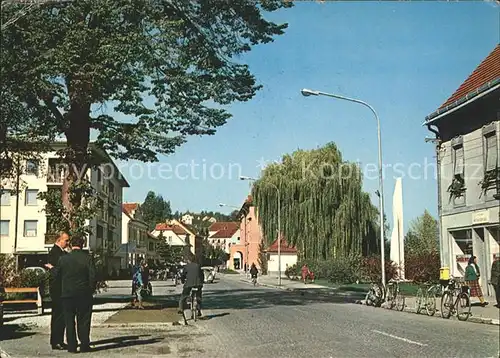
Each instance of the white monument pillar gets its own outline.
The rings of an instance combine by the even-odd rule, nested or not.
[[[395,179],[396,180],[393,198],[393,228],[391,236],[390,253],[390,258],[398,267],[398,273],[399,279],[404,280],[405,276],[404,273],[404,240],[403,217],[403,207],[402,184],[402,178]]]

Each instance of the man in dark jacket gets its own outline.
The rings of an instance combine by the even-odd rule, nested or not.
[[[183,290],[179,302],[179,313],[182,314],[184,310],[185,301],[190,295],[193,288],[198,289],[196,294],[198,305],[198,316],[201,316],[201,309],[202,289],[204,281],[204,275],[203,271],[198,263],[194,262],[193,258],[188,258],[187,263],[182,273],[182,279],[184,282]]]
[[[50,327],[51,331],[50,342],[53,350],[61,350],[66,349],[66,345],[64,343],[64,336],[65,324],[61,298],[61,282],[52,279],[49,287],[52,304],[51,315],[51,323]],[[53,276],[53,268],[57,266],[60,257],[66,254],[65,250],[69,243],[69,235],[65,232],[60,232],[55,243],[49,252],[48,257],[48,262],[45,266],[50,269],[51,277]]]
[[[494,288],[496,296],[496,307],[500,309],[500,257],[496,257],[492,265],[491,270],[491,283]]]
[[[58,264],[55,268],[55,279],[61,280],[61,295],[63,306],[66,328],[66,336],[68,347],[68,352],[77,353],[77,340],[75,326],[75,317],[77,322],[78,337],[81,343],[80,352],[86,352],[90,351],[90,332],[92,309],[93,294],[96,287],[96,273],[95,266],[92,259],[87,253],[82,251],[85,241],[84,237],[79,235],[74,235],[71,241],[72,247],[72,252],[61,257]]]

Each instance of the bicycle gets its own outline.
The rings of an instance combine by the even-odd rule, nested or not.
[[[426,312],[428,316],[432,316],[437,312],[436,303],[436,297],[441,294],[441,286],[436,284],[432,284],[431,282],[426,282],[419,288],[417,292],[415,305],[416,313],[419,314],[421,313],[423,307],[425,307]]]
[[[253,286],[256,286],[257,284],[257,277],[255,276],[253,276],[252,279]]]
[[[390,281],[387,286],[386,291],[386,295],[387,301],[389,304],[389,309],[393,309],[395,306],[397,311],[403,311],[405,306],[405,296],[401,293],[399,283],[399,281]]]
[[[449,284],[445,289],[442,295],[441,300],[441,314],[442,318],[449,319],[451,316],[456,314],[458,320],[462,321],[466,321],[471,314],[471,307],[470,298],[468,293],[469,287],[465,285],[461,285],[455,278],[451,278]],[[464,312],[461,313],[459,312],[460,308],[464,309]],[[454,301],[455,295],[456,299]]]
[[[385,291],[383,287],[380,283],[378,283],[372,282],[369,290],[365,298],[366,305],[370,306],[379,307],[381,306],[385,299]]]
[[[191,291],[190,296],[186,298],[184,302],[186,302],[189,298],[189,309],[191,313],[191,319],[193,319],[195,323],[196,322],[198,317],[198,310],[199,303],[197,297],[197,288],[192,288]],[[183,312],[183,316],[185,324],[187,325],[187,320],[184,309]]]

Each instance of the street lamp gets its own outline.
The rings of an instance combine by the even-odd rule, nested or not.
[[[360,104],[370,109],[374,115],[377,122],[378,144],[379,177],[379,191],[380,209],[380,213],[381,257],[382,284],[385,288],[386,281],[385,280],[385,263],[384,230],[384,205],[383,182],[382,154],[380,120],[374,108],[369,104],[361,100],[347,97],[335,94],[327,93],[315,90],[307,89],[302,89],[301,92],[303,96],[320,96],[320,95],[348,101]]]
[[[277,228],[278,242],[278,286],[281,286],[281,278],[282,274],[281,269],[281,205],[280,192],[279,187],[274,184],[270,183],[266,183],[264,184],[269,185],[275,188],[277,192],[278,217],[278,230]],[[240,176],[240,180],[255,181],[258,179],[244,176]]]

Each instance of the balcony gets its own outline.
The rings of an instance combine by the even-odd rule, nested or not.
[[[47,184],[50,185],[57,185],[62,184],[66,175],[66,171],[61,168],[49,168],[47,172]]]
[[[117,220],[115,216],[110,216],[109,222],[110,226],[115,227],[117,226]]]
[[[45,245],[51,245],[55,244],[55,243],[57,239],[57,234],[45,234]]]

